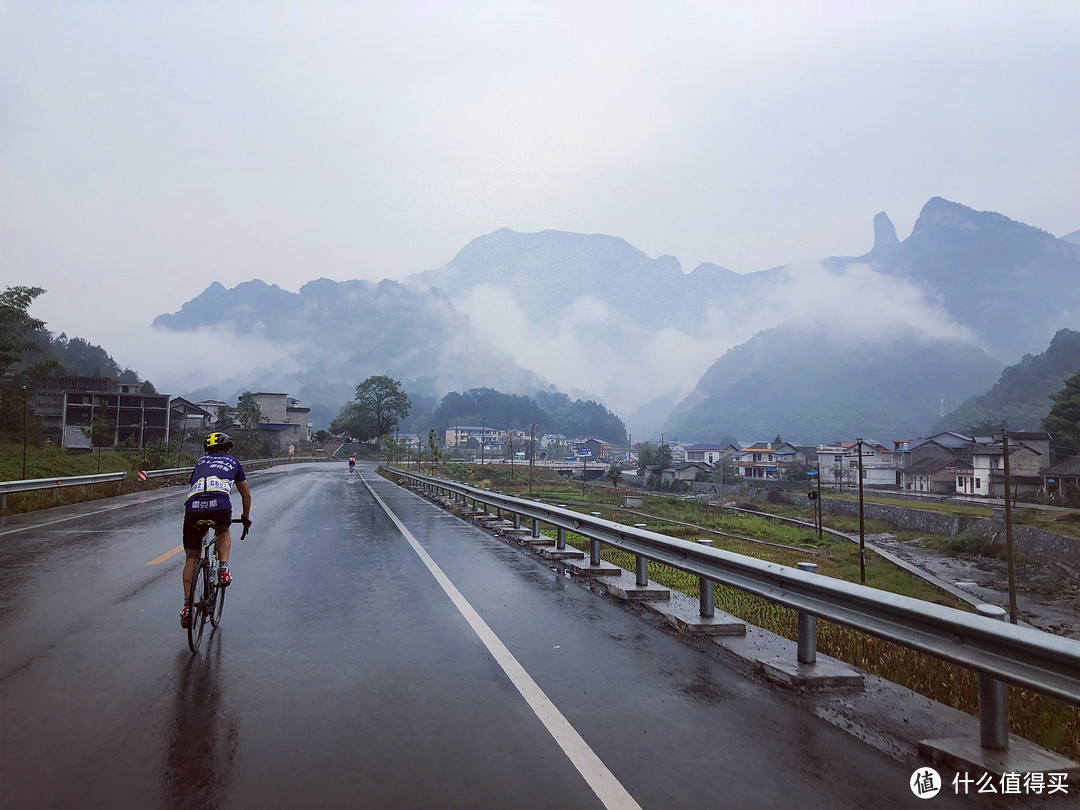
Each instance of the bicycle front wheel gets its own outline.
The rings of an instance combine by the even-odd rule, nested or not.
[[[204,626],[207,618],[208,594],[206,567],[205,563],[200,560],[196,565],[192,575],[191,586],[191,594],[190,621],[188,629],[188,642],[192,653],[197,652],[203,633]]]
[[[219,584],[215,584],[210,587],[212,587],[214,595],[209,611],[210,622],[214,628],[218,627],[220,623],[227,589]]]

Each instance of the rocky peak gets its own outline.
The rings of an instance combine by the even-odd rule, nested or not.
[[[879,212],[874,218],[874,250],[890,249],[899,245],[899,241],[893,224],[885,212]]]

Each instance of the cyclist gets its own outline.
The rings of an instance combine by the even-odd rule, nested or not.
[[[355,468],[356,460],[355,462],[355,457],[350,457],[349,460],[349,468],[352,472]]]
[[[185,517],[183,527],[183,543],[186,555],[183,577],[185,602],[181,615],[181,626],[186,628],[191,620],[189,606],[191,581],[195,566],[200,555],[205,529],[196,525],[199,521],[212,520],[217,536],[217,553],[220,561],[219,574],[219,586],[228,586],[232,580],[228,565],[231,543],[229,527],[232,517],[232,506],[229,495],[234,482],[242,500],[242,519],[245,526],[250,525],[251,494],[242,465],[232,456],[233,442],[230,436],[222,432],[212,432],[204,439],[205,454],[196,463],[191,476],[189,492],[185,504]]]

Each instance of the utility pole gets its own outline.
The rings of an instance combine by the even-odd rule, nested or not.
[[[481,442],[481,461],[482,467],[484,464],[484,453],[486,441],[486,417],[482,417],[482,430],[480,442]]]
[[[863,479],[863,467],[862,456],[863,438],[857,438],[858,458],[859,494],[859,521],[860,543],[860,582],[865,585],[865,541],[864,518]]]
[[[1010,606],[1009,613],[1010,621],[1013,625],[1018,624],[1015,579],[1014,543],[1011,510],[1010,487],[1009,437],[1007,429],[1003,424],[1002,429],[1003,461],[1003,469],[1005,493],[1005,506],[1004,511],[1006,531],[1008,589]]]
[[[531,496],[533,492],[533,477],[535,458],[535,423],[531,423],[530,428],[530,432],[531,436],[530,441],[529,492]]]
[[[819,544],[823,541],[823,528],[821,496],[821,477],[820,454],[817,461],[817,495],[815,507],[816,515]]]

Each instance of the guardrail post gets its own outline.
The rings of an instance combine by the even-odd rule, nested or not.
[[[700,605],[699,612],[702,617],[710,618],[715,616],[715,582],[704,577],[699,577]],[[703,545],[712,546],[712,541],[708,539],[700,539],[696,541]]]
[[[566,530],[562,527],[557,527],[556,542],[556,549],[563,550],[566,548]]]
[[[799,610],[797,620],[797,659],[799,663],[812,664],[816,663],[816,626],[817,616]],[[817,563],[807,562],[798,562],[796,567],[800,570],[816,574],[818,567]]]
[[[646,587],[648,584],[648,559],[640,555],[636,555],[636,585],[639,587]],[[639,523],[634,524],[635,528],[643,529],[647,527],[647,524]]]
[[[601,542],[597,539],[594,538],[590,540],[590,566],[601,566]],[[591,512],[590,514],[594,517],[600,517],[601,513],[599,512]]]
[[[513,515],[513,525],[514,529],[521,529],[521,514],[516,512]]]
[[[982,748],[996,750],[1007,750],[1009,746],[1008,693],[1007,683],[980,672],[979,677],[979,696],[980,743]],[[1003,608],[991,605],[983,604],[976,606],[976,611],[981,615],[1005,621],[1008,614]]]
[[[531,536],[534,538],[540,538],[540,522],[538,518],[533,518],[532,525],[532,531]]]

